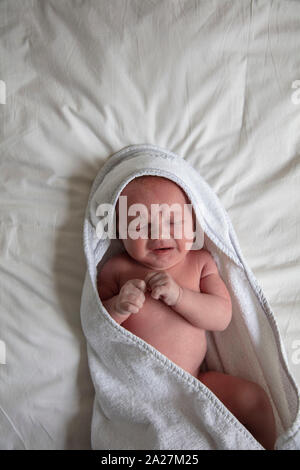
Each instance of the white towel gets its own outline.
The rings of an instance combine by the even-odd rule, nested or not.
[[[96,285],[97,265],[101,266],[111,256],[124,250],[120,240],[100,239],[95,231],[100,220],[96,213],[99,204],[107,203],[115,205],[122,190],[133,178],[143,175],[156,175],[171,179],[185,191],[194,207],[198,222],[204,231],[204,246],[212,255],[231,296],[233,311],[231,323],[225,331],[207,333],[208,349],[205,360],[206,367],[256,382],[267,392],[275,415],[277,432],[276,449],[300,449],[299,391],[288,367],[285,351],[273,313],[258,283],[243,257],[235,232],[228,216],[216,195],[195,169],[183,158],[157,146],[142,144],[128,147],[110,157],[100,170],[92,187],[86,211],[84,226],[84,248],[87,264],[87,271],[81,300],[81,322],[87,341],[88,360],[95,391],[91,436],[93,449],[164,449],[264,449],[261,445],[210,390],[197,379],[174,363],[156,349],[124,328],[112,319],[99,298]]]

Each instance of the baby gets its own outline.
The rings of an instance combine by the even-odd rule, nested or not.
[[[135,225],[135,232],[147,234],[142,238],[132,237],[131,221],[137,216],[127,216],[127,238],[121,239],[126,251],[107,260],[100,272],[98,278],[98,292],[104,306],[115,321],[150,344],[179,366],[194,376],[209,388],[266,449],[273,449],[276,437],[275,423],[271,405],[267,396],[263,389],[255,383],[230,375],[214,371],[201,372],[200,368],[206,353],[206,331],[224,331],[231,321],[232,309],[230,295],[209,252],[205,249],[191,250],[195,228],[195,213],[185,204],[191,204],[183,190],[175,183],[169,179],[156,176],[143,176],[133,179],[123,190],[120,196],[126,196],[128,209],[133,204],[142,204],[147,210],[149,223]],[[153,208],[166,203],[169,208],[176,203],[177,213],[169,209],[166,229],[163,214],[158,211],[157,235],[154,239],[151,235]],[[119,200],[116,207],[117,221],[117,229],[119,229]],[[177,227],[181,227],[181,236],[175,235]],[[167,238],[165,230],[169,230]]]

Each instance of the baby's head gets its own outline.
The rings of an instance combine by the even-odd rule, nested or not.
[[[154,269],[161,270],[172,267],[184,258],[192,246],[195,227],[195,215],[189,199],[184,191],[173,181],[159,176],[145,175],[134,179],[124,188],[120,195],[127,197],[126,203],[127,207],[124,221],[127,226],[127,231],[122,231],[122,242],[128,254],[141,264]],[[120,218],[119,213],[119,199],[117,203],[116,210],[117,233],[119,238],[119,222]],[[143,213],[139,212],[141,207],[132,207],[132,213],[130,209],[133,204],[143,204]]]

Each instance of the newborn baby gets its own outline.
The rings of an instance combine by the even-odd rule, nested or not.
[[[121,239],[126,251],[107,260],[100,272],[98,278],[98,292],[104,306],[115,321],[154,347],[183,369],[191,374],[207,386],[254,436],[267,449],[273,449],[276,436],[274,417],[270,403],[264,390],[256,384],[240,378],[214,371],[201,372],[200,367],[207,351],[206,331],[221,331],[227,328],[231,320],[232,311],[230,295],[208,250],[191,250],[195,228],[195,213],[185,204],[191,204],[184,191],[175,183],[169,179],[156,176],[144,176],[133,179],[123,190],[120,196],[126,196],[128,209],[133,204],[143,204],[149,214],[148,223],[135,225],[135,232],[146,233],[147,237],[141,238],[131,237],[131,223],[137,216],[127,216],[127,238]],[[150,215],[154,204],[158,205],[167,204],[170,209],[176,203],[177,212],[169,210],[167,218],[158,210],[156,239],[151,236],[152,220]],[[117,206],[117,230],[119,227],[119,200]],[[175,234],[180,226],[182,235],[178,238]]]

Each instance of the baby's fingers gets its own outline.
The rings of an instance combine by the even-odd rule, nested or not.
[[[146,282],[148,287],[149,287],[152,289],[156,286],[161,284],[166,281],[166,276],[164,272],[157,272],[153,274],[147,278],[147,277],[148,275],[146,276],[145,280]],[[146,277],[147,279],[147,281],[146,281]]]
[[[145,292],[146,288],[146,284],[144,280],[140,279],[132,279],[130,282],[137,288],[143,292]]]
[[[151,293],[151,297],[158,300],[160,296],[161,296],[165,293],[165,289],[164,286],[158,286],[153,289]]]
[[[152,272],[148,272],[144,279],[144,280],[147,285],[147,283],[149,284],[151,279],[153,278],[159,274],[161,273],[154,271],[150,271]]]
[[[139,311],[139,307],[136,306],[129,302],[122,302],[121,305],[121,313],[127,314],[130,313],[138,313]]]
[[[145,297],[143,293],[141,293],[141,295],[130,294],[126,296],[126,300],[139,307],[140,308],[142,307],[145,299]]]

